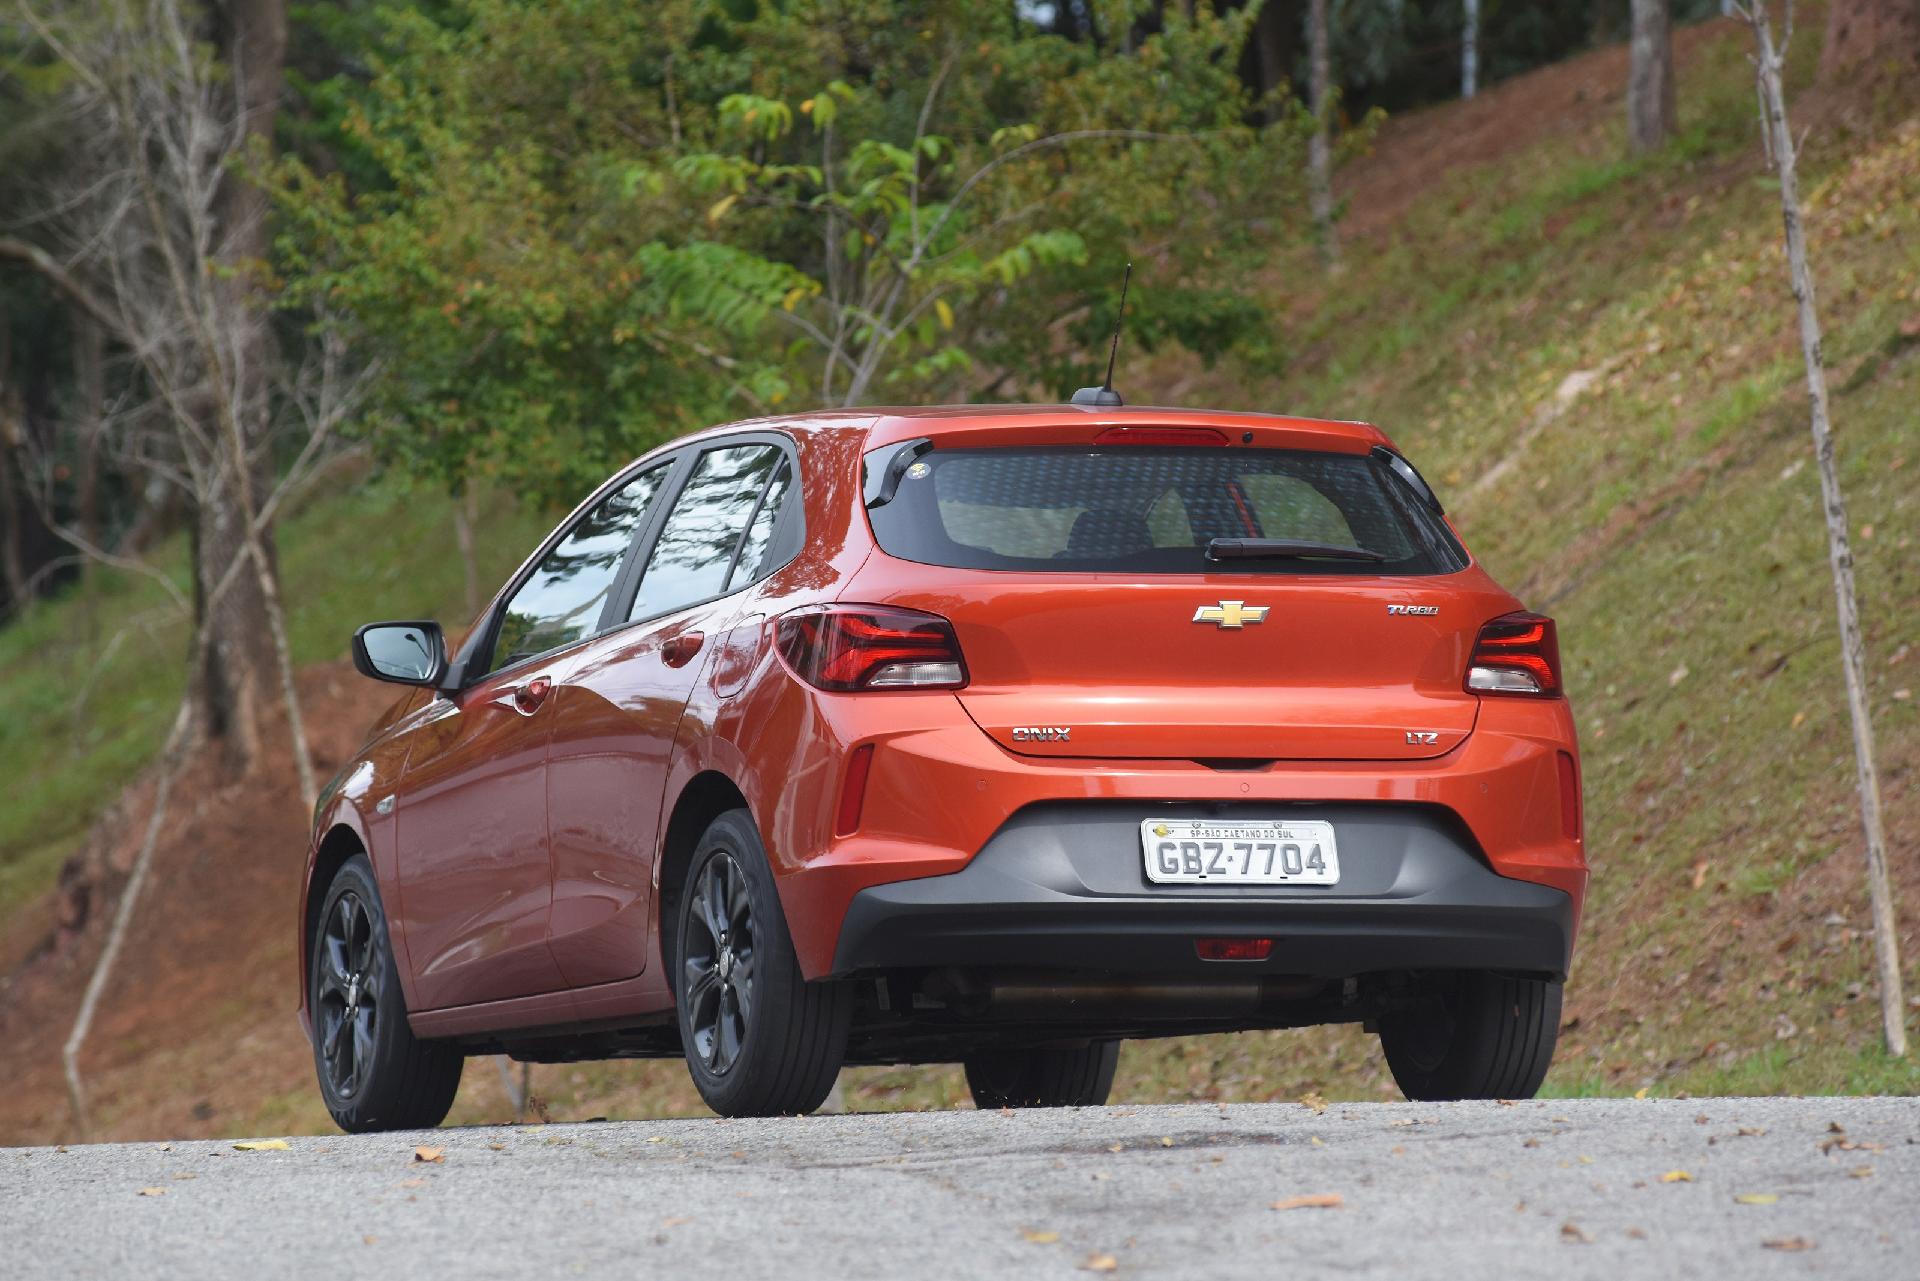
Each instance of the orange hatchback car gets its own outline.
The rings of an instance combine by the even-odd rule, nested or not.
[[[960,1061],[980,1106],[1094,1105],[1107,1098],[1122,1039],[1353,1021],[1377,1030],[1395,1079],[1412,1099],[1530,1095],[1548,1070],[1585,883],[1578,754],[1552,620],[1527,611],[1473,562],[1416,469],[1371,425],[1249,414],[1073,405],[860,410],[740,423],[672,443],[628,466],[589,497],[514,574],[452,653],[432,622],[369,623],[352,640],[364,675],[411,686],[321,797],[299,911],[302,1006],[327,1107],[349,1131],[437,1125],[452,1103],[466,1054],[503,1052],[530,1062],[683,1055],[702,1097],[722,1115],[802,1114],[821,1104],[842,1065]]]

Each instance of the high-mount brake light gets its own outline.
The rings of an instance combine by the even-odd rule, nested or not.
[[[905,689],[959,689],[967,683],[966,669],[952,625],[940,615],[888,606],[836,605],[803,607],[780,617],[776,624],[776,647],[793,672],[813,686],[830,691]]]
[[[1465,688],[1470,692],[1540,696],[1556,696],[1562,692],[1561,669],[1555,622],[1547,616],[1521,611],[1498,617],[1485,624],[1478,634],[1465,678]]]
[[[1188,447],[1197,446],[1225,446],[1230,442],[1224,433],[1213,428],[1192,427],[1114,426],[1101,431],[1095,438],[1094,444]]]

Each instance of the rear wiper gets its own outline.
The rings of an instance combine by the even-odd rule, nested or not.
[[[1207,546],[1207,558],[1215,561],[1249,559],[1326,559],[1371,562],[1384,562],[1387,558],[1379,553],[1359,547],[1294,540],[1265,538],[1218,538],[1211,539]]]

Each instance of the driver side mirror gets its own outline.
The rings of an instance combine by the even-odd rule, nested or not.
[[[359,628],[352,637],[352,654],[355,667],[362,674],[373,679],[414,686],[438,686],[445,675],[448,664],[443,633],[438,624],[430,621],[372,622]]]

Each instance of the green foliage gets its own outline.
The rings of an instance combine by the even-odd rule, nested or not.
[[[1122,262],[1139,263],[1130,321],[1145,343],[1271,360],[1273,318],[1234,286],[1278,240],[1296,232],[1304,113],[1283,102],[1263,126],[1235,73],[1255,10],[1180,19],[1123,53],[1062,39],[962,0],[800,0],[760,6],[669,0],[639,10],[619,0],[529,6],[512,0],[458,0],[442,9],[387,9],[372,79],[309,85],[319,119],[334,119],[353,165],[328,172],[297,156],[277,171],[289,306],[325,300],[383,354],[385,375],[369,428],[388,460],[454,488],[483,475],[544,501],[568,500],[615,462],[677,433],[731,417],[871,399],[966,399],[1064,392],[1095,366]]]

